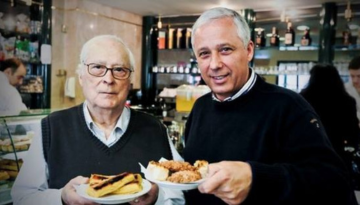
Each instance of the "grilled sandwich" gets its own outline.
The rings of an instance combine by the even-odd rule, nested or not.
[[[112,176],[105,180],[99,183],[92,186],[88,186],[87,190],[86,191],[89,196],[96,197],[98,198],[111,193],[119,189],[125,185],[135,180],[135,174],[125,172],[118,175]]]

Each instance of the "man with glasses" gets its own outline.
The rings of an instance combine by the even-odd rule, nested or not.
[[[86,99],[84,103],[69,109],[52,113],[42,120],[42,137],[34,139],[20,172],[12,189],[12,196],[15,204],[93,204],[93,202],[79,196],[74,187],[81,184],[88,182],[88,177],[93,174],[115,175],[124,172],[140,173],[139,162],[146,166],[150,160],[158,160],[162,157],[169,159],[182,159],[169,140],[165,126],[153,116],[124,107],[131,85],[130,75],[134,70],[134,58],[130,50],[117,36],[102,35],[93,38],[83,45],[80,57],[80,63],[78,67],[79,81]],[[130,202],[132,204],[184,204],[183,193],[159,188],[156,184],[152,184],[151,190],[146,194]]]
[[[0,62],[0,116],[12,115],[16,115],[20,113],[20,111],[28,109],[25,104],[24,104],[20,95],[16,87],[17,86],[21,85],[26,74],[26,68],[20,60],[16,58],[10,58]]]

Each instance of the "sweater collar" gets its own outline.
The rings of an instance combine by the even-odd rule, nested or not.
[[[231,96],[227,98],[222,101],[219,100],[214,94],[213,92],[212,96],[212,99],[216,101],[221,102],[231,101],[245,94],[251,90],[256,81],[257,77],[257,76],[252,68],[249,68],[250,72],[250,78],[248,80],[240,90],[232,96]]]

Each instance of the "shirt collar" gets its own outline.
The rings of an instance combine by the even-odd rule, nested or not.
[[[129,108],[125,106],[122,113],[119,118],[115,126],[115,128],[119,128],[120,130],[124,132],[127,128],[130,116],[130,110]],[[94,123],[94,122],[87,107],[87,101],[85,101],[83,105],[83,110],[85,118],[86,123],[89,129],[92,130],[93,130],[92,127]]]
[[[246,94],[247,92],[251,90],[251,89],[255,83],[257,78],[257,76],[252,68],[248,68],[250,69],[250,78],[248,80],[240,90],[232,96],[231,96],[227,98],[222,101],[221,101],[216,97],[214,93],[212,95],[213,100],[220,102],[231,101],[241,96],[242,95]]]

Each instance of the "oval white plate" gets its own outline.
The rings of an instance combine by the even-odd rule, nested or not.
[[[145,178],[150,181],[157,184],[160,187],[172,189],[181,190],[190,190],[195,189],[199,186],[198,185],[202,183],[205,179],[201,179],[197,181],[188,183],[174,183],[166,181],[162,181],[156,180],[146,177],[146,175],[145,174]]]
[[[139,192],[134,194],[118,195],[111,195],[98,198],[89,196],[86,192],[86,190],[89,184],[82,184],[78,186],[75,186],[75,188],[78,194],[83,197],[97,203],[102,204],[116,204],[129,202],[133,200],[138,197],[143,195],[150,191],[151,187],[151,183],[148,181],[144,179],[143,178],[142,187],[143,185],[143,190]]]

